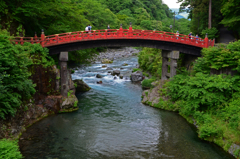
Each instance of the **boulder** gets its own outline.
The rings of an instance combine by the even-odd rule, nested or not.
[[[127,63],[123,63],[122,66],[128,66],[128,64]]]
[[[107,70],[114,70],[110,67],[107,67],[106,71]]]
[[[113,70],[112,75],[115,76],[115,75],[119,76],[120,75],[120,71],[118,70]]]
[[[123,79],[123,75],[120,75],[119,78],[122,79]]]
[[[112,74],[113,71],[109,71],[107,72]]]
[[[77,79],[78,80],[74,80],[74,85],[76,88],[76,92],[85,92],[90,90],[91,89],[83,80]]]
[[[143,75],[141,71],[137,71],[131,74],[131,81],[135,82],[139,81],[142,81],[143,79]]]
[[[61,109],[66,109],[73,108],[77,106],[78,100],[76,96],[75,95],[71,95],[68,97],[64,98],[62,104],[61,105]]]
[[[107,65],[102,65],[103,68],[107,67]]]
[[[96,78],[102,78],[102,77],[99,73],[98,75],[97,73]]]

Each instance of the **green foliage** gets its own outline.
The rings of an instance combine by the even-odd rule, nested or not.
[[[43,48],[38,44],[34,44],[34,45],[27,43],[22,46],[18,45],[12,44],[10,40],[11,38],[7,32],[0,32],[0,49],[1,47],[0,56],[0,89],[1,87],[0,94],[0,118],[6,119],[4,118],[8,115],[13,116],[23,101],[28,100],[35,92],[35,86],[29,78],[34,70],[35,65],[42,65],[46,67],[52,66],[53,62],[52,58],[48,56],[47,49]]]
[[[74,103],[74,107],[77,107],[78,101],[75,101]]]
[[[143,48],[141,52],[139,53],[138,57],[139,57],[138,61],[141,69],[143,69],[143,71],[147,71],[151,73],[154,76],[161,78],[162,59],[161,54],[161,50],[159,49],[147,48]]]
[[[31,64],[32,63],[30,59],[28,58],[28,54],[21,49],[20,46],[11,44],[10,39],[10,37],[4,33],[0,33],[0,46],[1,50],[0,55],[0,87],[4,88],[5,89],[1,90],[0,101],[0,118],[5,118],[5,115],[10,114],[10,115],[14,115],[16,113],[17,109],[21,104],[23,100],[29,99],[33,93],[35,93],[34,85],[30,79],[29,78],[31,74],[28,72],[28,68]]]
[[[8,139],[4,139],[0,140],[0,159],[19,159],[23,158],[23,157],[20,152],[19,149],[17,142],[18,141],[6,140]]]
[[[157,80],[155,79],[157,78],[151,78],[149,79],[144,79],[142,82],[142,87],[145,88],[150,89],[148,88],[153,88],[153,85],[151,83]]]
[[[137,68],[133,68],[133,71],[131,72],[141,71],[141,69]]]
[[[218,70],[224,68],[230,68],[234,70],[236,70],[240,72],[240,60],[239,62],[240,54],[240,40],[226,45],[228,46],[221,45],[217,47],[211,47],[202,49],[202,53],[203,57],[202,58],[198,58],[195,65],[194,66],[194,70],[197,72],[202,72],[207,73],[211,70],[209,69],[214,69]]]
[[[214,27],[210,29],[207,28],[201,31],[203,32],[201,32],[202,38],[204,38],[206,34],[208,35],[208,39],[213,39],[218,37],[218,30]]]
[[[235,33],[236,38],[239,39],[240,37],[240,27],[239,29],[240,23],[240,15],[239,0],[232,0],[226,1],[228,0],[223,0],[223,5],[221,9],[221,12],[224,18],[223,19],[221,22],[221,24],[225,24],[224,25],[229,27],[229,29],[233,30]]]

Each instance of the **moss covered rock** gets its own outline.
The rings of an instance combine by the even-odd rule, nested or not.
[[[74,79],[74,84],[76,88],[76,92],[86,92],[90,90],[92,88],[88,86],[83,80],[77,79],[75,81]]]

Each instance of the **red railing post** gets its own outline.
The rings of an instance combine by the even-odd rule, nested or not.
[[[44,43],[45,37],[44,30],[42,28],[41,39],[41,43],[42,47],[44,47]]]
[[[118,31],[118,36],[121,37],[123,36],[123,32],[122,25],[121,23],[120,28]]]
[[[128,32],[128,36],[131,36],[129,37],[133,36],[132,27],[132,23],[130,21],[130,24]]]
[[[57,44],[59,39],[58,37],[58,34],[55,34],[55,40]]]
[[[22,46],[24,42],[23,41],[23,37],[21,37],[20,42],[20,43]]]
[[[33,37],[31,37],[31,44],[34,44],[33,39]]]
[[[205,43],[204,47],[207,48],[208,46],[208,40],[207,33],[206,33],[204,41]]]

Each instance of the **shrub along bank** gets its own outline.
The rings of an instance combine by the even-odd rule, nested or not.
[[[240,132],[240,57],[240,41],[231,43],[226,46],[213,47],[201,50],[203,57],[198,58],[194,64],[193,71],[190,73],[186,71],[182,71],[170,80],[165,82],[164,86],[159,89],[159,93],[161,96],[158,104],[152,104],[148,100],[146,103],[159,108],[178,111],[180,115],[186,118],[188,121],[197,125],[199,137],[206,140],[214,142],[236,157],[240,156]],[[213,74],[213,72],[224,72],[224,70],[234,70],[229,72],[236,72],[233,76],[225,74]]]
[[[48,52],[47,49],[43,48],[38,44],[34,44],[34,45],[27,43],[23,45],[16,45],[12,42],[8,32],[4,31],[0,31],[0,93],[0,120],[4,120],[15,115],[19,109],[21,105],[23,105],[33,96],[36,91],[35,89],[35,85],[30,77],[34,72],[36,66],[40,65],[44,67],[53,66],[54,62],[52,58],[48,56]],[[12,159],[23,158],[18,149],[17,141],[2,139],[0,142],[0,158],[7,158]],[[0,131],[5,131],[9,127],[4,126],[0,126]],[[25,108],[28,109],[28,107]]]

